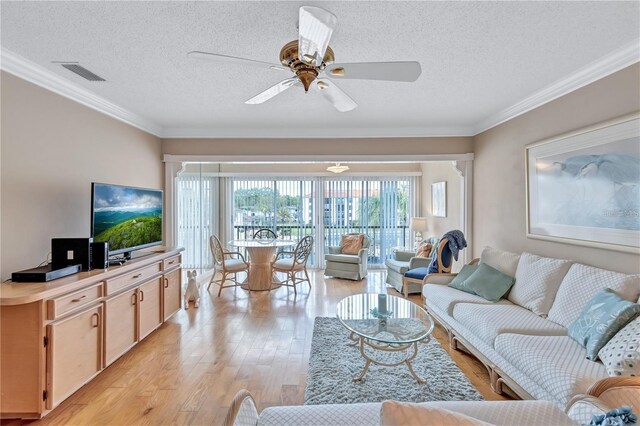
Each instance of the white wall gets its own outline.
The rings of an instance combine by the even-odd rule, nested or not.
[[[92,181],[163,189],[163,168],[161,160],[161,143],[159,139],[114,119],[2,71],[0,76],[1,90],[1,126],[0,139],[1,173],[0,197],[1,209],[0,276],[3,280],[10,277],[11,272],[37,266],[48,256],[51,237],[88,237],[90,233],[90,190]]]
[[[426,235],[439,237],[448,231],[458,229],[462,229],[461,204],[461,184],[462,178],[451,161],[443,161],[441,162],[431,162],[421,163],[421,167],[422,175],[421,179],[422,189],[421,211],[423,216],[427,217],[428,225],[429,229]],[[432,214],[432,183],[446,181],[446,217],[434,217]],[[461,269],[462,259],[460,256],[458,261],[454,262],[453,269],[455,271]],[[465,250],[471,250],[470,247]]]

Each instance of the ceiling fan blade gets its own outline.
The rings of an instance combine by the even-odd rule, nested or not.
[[[397,81],[410,82],[416,81],[421,74],[421,67],[419,62],[364,62],[362,63],[343,63],[339,64],[335,63],[329,65],[324,69],[328,76],[338,79],[356,79]]]
[[[293,77],[282,81],[273,86],[250,99],[244,102],[247,104],[259,104],[263,103],[281,93],[291,87],[299,83],[299,79],[297,77]]]
[[[343,112],[351,111],[357,107],[356,102],[351,98],[334,83],[331,80],[322,78],[315,81],[315,86],[322,96],[330,102],[338,111]]]
[[[321,65],[326,50],[333,31],[337,23],[337,17],[331,13],[321,8],[308,6],[304,6],[299,8],[299,40],[298,45],[299,59],[306,63],[317,66]]]
[[[206,52],[198,51],[191,51],[186,54],[191,58],[219,62],[230,63],[242,65],[255,66],[263,68],[268,68],[276,70],[286,70],[289,69],[283,66],[266,62],[243,58]]]

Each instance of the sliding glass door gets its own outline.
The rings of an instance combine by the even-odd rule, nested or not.
[[[279,238],[297,241],[307,235],[316,235],[316,229],[314,217],[314,189],[317,183],[311,178],[302,180],[287,178],[248,179],[232,178],[231,182],[233,209],[233,239],[239,239],[252,238],[256,230],[266,228],[273,230]],[[310,260],[310,265],[316,265],[315,249]]]
[[[210,235],[218,235],[224,245],[231,239],[250,239],[259,228],[271,229],[281,238],[296,241],[307,235],[312,235],[316,241],[309,263],[310,267],[324,268],[324,255],[330,246],[339,246],[342,234],[352,232],[365,233],[370,237],[369,264],[374,267],[384,265],[384,260],[392,255],[394,248],[412,245],[408,225],[409,217],[415,215],[417,178],[408,176],[361,177],[352,176],[278,177],[218,177],[219,173],[197,172],[197,165],[191,165],[192,172],[181,173],[176,180],[176,232],[178,245],[185,247],[183,262],[186,268],[212,268],[212,260],[207,241]]]
[[[410,208],[413,180],[409,178],[361,178],[350,177],[348,178],[325,178],[323,184],[323,229],[325,248],[339,245],[343,234],[351,232],[363,233],[368,235],[371,241],[371,247],[369,253],[369,264],[374,265],[383,265],[385,259],[390,256],[396,247],[405,247],[409,240],[408,220],[411,213]]]

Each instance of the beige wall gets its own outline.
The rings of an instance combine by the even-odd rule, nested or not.
[[[421,164],[422,178],[421,176],[422,192],[421,207],[422,215],[427,217],[429,229],[426,235],[440,237],[449,230],[461,229],[461,223],[462,221],[460,212],[461,208],[460,202],[461,196],[461,178],[452,162],[448,161],[440,162],[429,162]],[[442,182],[446,182],[446,217],[432,217],[432,192],[431,184],[437,182]],[[458,261],[454,263],[453,268],[454,272],[459,270],[462,262],[460,257]]]
[[[161,161],[161,144],[159,139],[93,110],[2,71],[0,154],[1,158],[1,229],[0,276],[4,279],[10,277],[11,272],[36,266],[48,256],[51,237],[88,237],[90,233],[90,190],[92,181],[157,188],[163,188],[163,167]]]
[[[184,155],[354,155],[376,155],[463,154],[472,152],[472,137],[433,137],[431,138],[373,138],[339,139],[165,139],[162,143],[163,154]]]
[[[473,138],[475,150],[473,225],[474,231],[473,248],[475,256],[479,255],[484,244],[516,252],[527,251],[545,256],[567,258],[604,268],[627,272],[640,272],[640,256],[632,254],[525,238],[525,181],[524,146],[530,143],[591,125],[640,110],[640,66],[636,64],[485,132]]]

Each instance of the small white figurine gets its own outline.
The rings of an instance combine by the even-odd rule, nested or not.
[[[185,309],[189,309],[189,302],[193,300],[195,308],[199,308],[200,290],[200,285],[196,279],[197,274],[196,269],[192,271],[187,271],[188,282],[184,297],[185,305]]]

